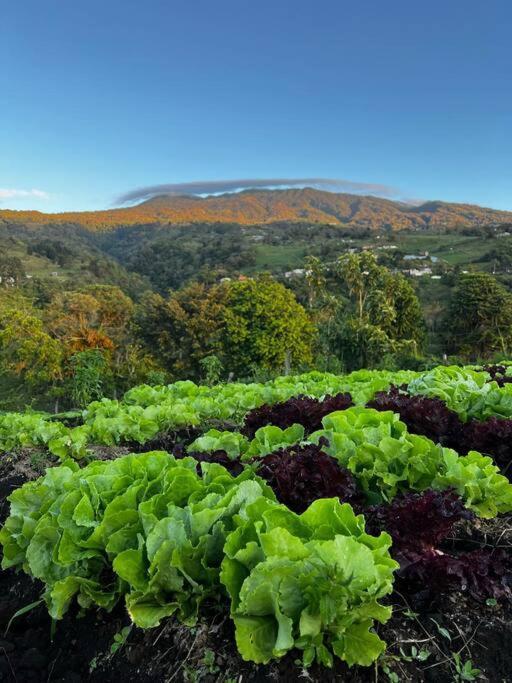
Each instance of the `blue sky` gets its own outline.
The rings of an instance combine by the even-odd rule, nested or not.
[[[512,210],[512,60],[510,42],[512,3],[508,0],[351,1],[334,0],[80,0],[4,0],[0,20],[0,208],[35,208],[47,211],[108,208],[121,196],[147,186],[244,178],[257,179],[334,178],[359,183],[384,185],[388,196],[470,202]]]

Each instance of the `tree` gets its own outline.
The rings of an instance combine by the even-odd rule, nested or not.
[[[315,329],[305,310],[297,301],[292,292],[269,276],[264,275],[254,279],[233,282],[226,284],[226,292],[223,336],[224,366],[239,376],[247,375],[255,365],[270,370],[282,371],[286,363],[297,366],[311,361]]]
[[[68,266],[73,259],[74,255],[74,251],[69,248],[65,243],[59,240],[45,238],[28,244],[27,251],[30,254],[34,254],[45,257],[63,267]]]
[[[96,373],[101,374],[101,391],[116,395],[118,391],[124,391],[135,384],[144,382],[151,373],[158,373],[166,379],[161,367],[135,339],[133,320],[135,307],[133,302],[117,285],[89,285],[80,291],[62,292],[57,294],[46,310],[46,320],[50,333],[62,342],[67,362],[66,371],[71,383],[73,397],[78,399],[72,382],[88,381]],[[100,366],[98,358],[102,359],[103,367],[99,370]]]
[[[90,295],[94,297],[98,303],[97,312],[97,326],[109,333],[109,336],[114,337],[123,335],[133,314],[134,308],[133,301],[118,286],[101,284],[94,284],[86,287],[82,290],[84,294]]]
[[[0,285],[3,287],[18,285],[25,277],[25,270],[22,261],[17,257],[4,254],[0,254]]]
[[[144,296],[136,309],[135,318],[135,332],[137,337],[154,356],[158,362],[176,378],[190,378],[199,379],[204,371],[200,361],[210,355],[220,356],[222,352],[221,329],[224,323],[224,289],[218,286],[209,288],[203,284],[195,283],[179,291],[173,293],[166,299],[159,294],[149,293]]]
[[[512,265],[512,244],[504,240],[502,240],[498,248],[496,247],[490,250],[474,261],[476,263],[480,263],[491,262],[494,270],[497,268],[501,270],[509,269]]]
[[[176,378],[202,379],[205,374],[212,375],[212,363],[215,362],[215,377],[220,379],[221,368],[238,376],[247,376],[255,365],[270,370],[282,370],[287,362],[297,365],[311,360],[314,328],[305,311],[288,289],[267,276],[222,284],[209,287],[201,283],[195,283],[165,298],[155,293],[145,295],[136,310],[135,327],[137,336],[161,364]]]
[[[346,369],[351,370],[365,367],[369,368],[378,366],[382,361],[386,357],[402,348],[400,344],[394,343],[386,334],[383,329],[366,321],[341,314],[335,320],[329,331],[328,342],[332,351],[341,358]]]
[[[409,340],[418,350],[422,346],[425,335],[425,326],[420,302],[413,288],[404,276],[397,273],[393,274],[385,268],[381,273],[381,278],[369,299],[368,314],[371,320],[379,320],[379,325],[385,332],[389,338],[398,341]]]
[[[378,264],[375,255],[369,251],[358,254],[346,254],[339,258],[328,280],[328,286],[337,291],[338,306],[334,308],[331,301],[332,317],[321,326],[321,331],[329,350],[342,360],[348,369],[375,366],[382,362],[383,357],[391,354],[404,353],[416,356],[424,343],[425,329],[420,303],[410,283],[400,274],[394,274],[387,268]]]
[[[311,310],[318,302],[318,297],[322,295],[325,291],[326,281],[326,271],[322,261],[317,257],[312,255],[305,258],[305,278],[308,290],[308,306]]]
[[[345,284],[352,299],[355,305],[356,315],[359,321],[363,321],[365,314],[365,307],[368,296],[376,291],[379,281],[383,279],[384,268],[378,266],[374,255],[370,252],[363,252],[360,254],[352,254],[344,255],[338,259],[337,268],[337,274]]]
[[[62,292],[55,297],[46,311],[46,322],[48,329],[53,336],[63,342],[67,350],[69,356],[88,349],[112,349],[114,345],[111,339],[99,326],[99,315],[100,305],[97,299],[90,294],[85,294],[81,292]]]
[[[109,351],[108,358],[113,374],[117,376],[132,373],[129,369],[131,363],[134,359],[134,355],[138,355],[142,362],[142,358],[136,351],[133,345],[133,338],[132,321],[135,307],[133,302],[118,286],[96,284],[88,286],[82,290],[83,293],[94,297],[98,304],[97,309],[97,319],[94,325],[96,330],[107,336],[112,343],[111,347],[105,346]]]
[[[219,281],[211,276],[221,270],[225,276],[255,264],[255,247],[238,225],[197,225],[174,229],[168,234],[164,231],[152,232],[150,240],[138,245],[128,257],[129,267],[149,279],[157,290],[163,293],[170,289],[179,289],[194,281]]]
[[[481,272],[461,274],[456,284],[444,323],[446,334],[447,349],[449,353],[458,353],[472,358],[485,357],[497,351],[507,355],[512,346],[512,294],[491,275]]]
[[[56,388],[60,385],[62,377],[62,357],[60,345],[46,333],[38,312],[27,298],[15,287],[1,291],[0,298],[0,405],[5,409],[16,409],[21,405],[37,403],[41,405],[42,396],[47,399],[55,396]],[[48,401],[44,400],[44,407],[49,407]]]
[[[0,316],[0,371],[13,376],[35,387],[41,388],[62,379],[62,354],[61,345],[44,331],[42,320],[27,311],[10,309]]]

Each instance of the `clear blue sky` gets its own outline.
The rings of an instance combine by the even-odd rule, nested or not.
[[[220,179],[325,177],[392,186],[398,196],[471,202],[512,210],[512,2],[508,0],[386,0],[217,0],[4,0],[0,16],[0,207],[49,210],[106,208],[120,195],[142,186]]]

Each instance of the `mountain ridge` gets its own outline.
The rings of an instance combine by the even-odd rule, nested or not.
[[[243,225],[268,225],[282,221],[313,224],[329,224],[355,228],[378,230],[387,229],[391,230],[440,228],[451,229],[467,226],[512,224],[512,212],[493,209],[470,204],[452,203],[434,200],[415,205],[375,196],[328,192],[311,188],[268,190],[260,189],[204,197],[185,195],[158,195],[133,206],[94,211],[50,213],[4,209],[0,210],[0,222],[40,225],[73,224],[92,231],[106,231],[137,224],[182,225],[202,223],[233,223]]]

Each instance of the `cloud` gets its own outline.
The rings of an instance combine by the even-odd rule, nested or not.
[[[25,189],[12,189],[0,188],[0,201],[4,200],[17,199],[48,199],[49,195],[44,191],[37,189],[23,190]]]
[[[275,189],[311,187],[333,192],[345,192],[359,194],[367,194],[396,199],[401,199],[403,192],[398,188],[382,184],[368,183],[339,179],[319,178],[270,178],[268,179],[241,179],[210,181],[201,181],[155,185],[137,188],[122,194],[115,200],[115,205],[136,203],[158,195],[180,195],[201,196],[243,191],[249,189]]]

